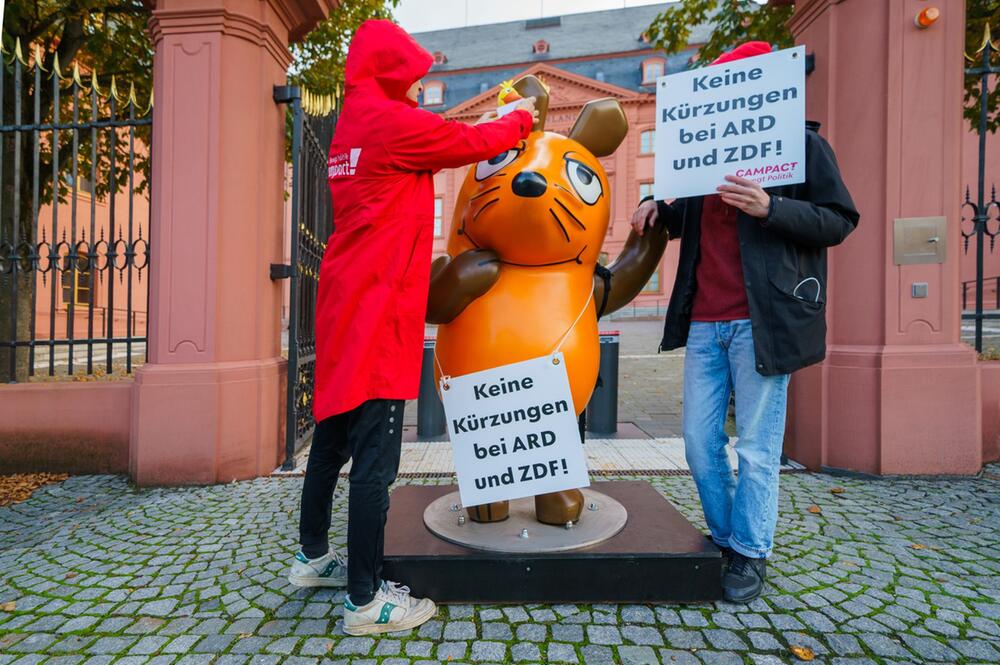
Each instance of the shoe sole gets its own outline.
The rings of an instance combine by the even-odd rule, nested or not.
[[[312,577],[303,577],[291,575],[287,579],[290,584],[300,587],[324,587],[345,588],[347,585],[347,579],[341,580],[332,578]]]
[[[398,623],[394,624],[369,624],[353,627],[344,626],[344,632],[351,636],[360,636],[385,633],[399,632],[413,629],[425,623],[434,617],[437,611],[437,606],[432,604],[428,611],[420,615],[409,617]]]

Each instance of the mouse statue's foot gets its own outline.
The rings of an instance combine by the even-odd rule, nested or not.
[[[536,516],[539,522],[552,525],[562,526],[569,522],[577,522],[582,511],[584,500],[582,492],[577,489],[563,491],[535,496]]]
[[[509,501],[500,501],[467,508],[467,512],[470,518],[475,522],[486,523],[500,522],[507,519],[509,515]]]

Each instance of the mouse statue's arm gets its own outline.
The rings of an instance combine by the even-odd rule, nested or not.
[[[440,257],[432,263],[426,322],[433,324],[443,324],[450,323],[473,301],[487,292],[498,280],[500,272],[500,265],[498,256],[490,250],[469,250],[460,254],[453,260],[448,256]]]
[[[642,236],[631,230],[622,251],[614,262],[605,268],[599,265],[594,277],[594,299],[600,316],[613,312],[625,306],[637,296],[655,271],[661,259],[668,240],[668,232],[665,224],[658,222],[652,225]]]

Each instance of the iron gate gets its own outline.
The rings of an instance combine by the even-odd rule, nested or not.
[[[975,349],[981,354],[983,350],[983,321],[1000,319],[1000,312],[984,312],[984,238],[989,237],[991,254],[994,249],[997,237],[1000,233],[1000,203],[995,186],[991,188],[991,199],[986,201],[985,173],[986,169],[986,142],[988,127],[989,76],[1000,74],[1000,67],[992,64],[993,55],[999,50],[991,39],[990,29],[987,21],[982,46],[976,53],[977,58],[966,56],[974,65],[978,59],[978,66],[966,69],[966,75],[980,77],[980,113],[978,129],[979,145],[976,199],[974,203],[968,187],[962,205],[963,211],[968,210],[971,214],[972,230],[961,229],[966,253],[969,248],[969,240],[975,237],[976,265],[975,296],[975,313],[962,313],[962,320],[975,320]],[[963,292],[963,309],[965,305]],[[963,214],[962,223],[966,220]],[[964,291],[967,287],[963,284]]]
[[[82,73],[78,65],[62,71],[57,57],[34,45],[27,57],[18,40],[13,53],[0,52],[0,381],[17,382],[40,376],[108,375],[132,372],[134,364],[145,362],[149,251],[149,168],[151,152],[152,96],[141,104],[132,85],[125,94],[119,80],[92,72]]]
[[[295,453],[311,435],[314,427],[312,410],[315,358],[315,314],[320,265],[327,239],[333,231],[333,213],[327,181],[327,154],[336,123],[335,104],[331,98],[313,96],[297,86],[277,86],[273,92],[276,103],[288,105],[290,121],[291,211],[290,265],[278,264],[271,266],[271,279],[289,279],[288,342],[288,371],[286,397],[286,452],[283,470],[293,470]]]

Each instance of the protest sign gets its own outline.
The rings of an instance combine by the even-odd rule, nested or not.
[[[726,175],[737,175],[757,182],[765,188],[805,182],[805,48],[799,46],[763,55],[683,72],[659,78],[657,84],[656,150],[654,195],[659,201],[715,193]]]
[[[441,394],[454,453],[454,460],[462,504],[469,506],[588,486],[589,478],[563,355],[559,353],[457,377],[443,378]]]

